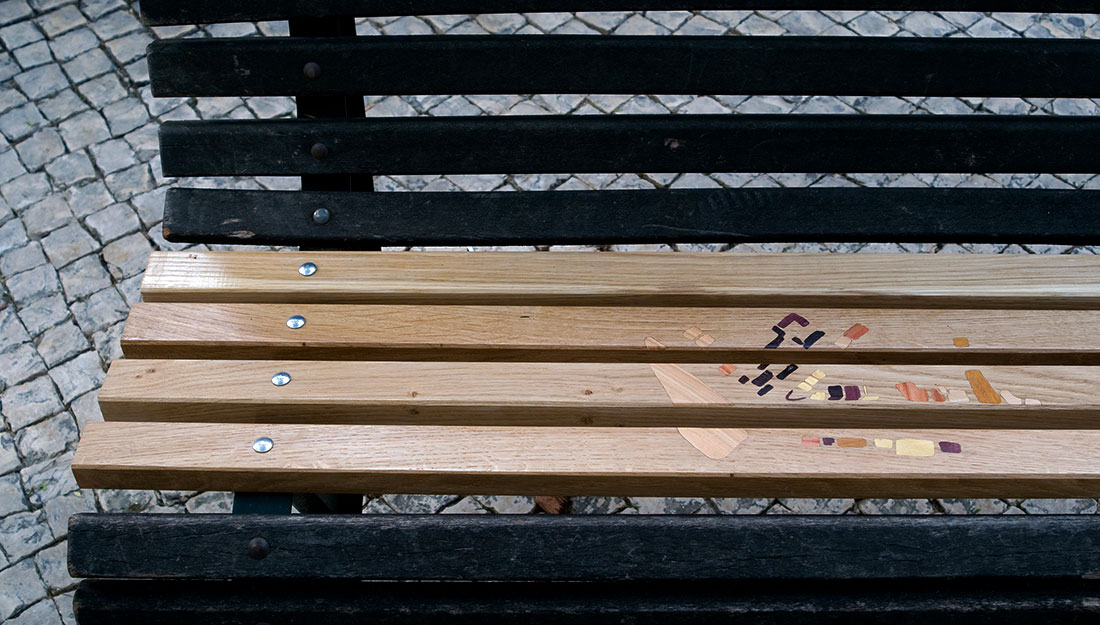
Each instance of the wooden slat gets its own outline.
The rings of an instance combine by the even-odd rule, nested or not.
[[[1100,367],[914,366],[892,365],[802,365],[789,374],[787,358],[762,371],[755,363],[728,365],[737,369],[727,376],[717,364],[574,363],[500,363],[145,360],[115,360],[98,396],[105,420],[164,421],[555,426],[803,427],[1100,428],[1098,417]],[[270,378],[280,371],[291,375],[291,383],[275,388]],[[676,394],[681,388],[700,395],[687,399]]]
[[[290,16],[349,16],[353,17],[477,13],[524,13],[554,11],[712,10],[771,10],[775,9],[804,10],[909,10],[1097,13],[1100,7],[1095,0],[753,0],[711,0],[706,2],[679,0],[523,0],[513,1],[491,0],[438,0],[411,2],[407,0],[380,1],[374,0],[237,0],[226,2],[220,0],[145,0],[141,5],[142,18],[148,25],[161,25],[286,19]]]
[[[1087,624],[1096,621],[1096,587],[1075,582],[976,583],[962,580],[923,585],[913,580],[859,581],[841,585],[824,581],[807,584],[754,583],[742,581],[724,588],[714,584],[666,581],[649,583],[501,582],[474,584],[462,582],[359,582],[309,581],[217,582],[88,580],[79,584],[73,604],[82,625],[142,625],[153,622],[165,625],[237,625],[241,623],[310,623],[320,625],[366,622],[398,625],[446,622],[467,625],[498,623],[603,625],[614,621],[641,625],[700,624],[734,621],[740,625],[819,625],[824,622],[864,625],[898,622],[910,625],[937,625],[947,622],[966,625],[1031,625],[1042,621],[1064,624]],[[843,553],[837,559],[852,560],[852,553]]]
[[[447,515],[265,516],[84,514],[74,516],[69,529],[70,564],[74,576],[129,578],[308,578],[400,580],[649,580],[860,579],[1013,577],[1030,579],[1079,577],[1100,571],[1100,520],[1086,516],[986,517],[793,516],[781,517],[694,515],[613,516]],[[256,536],[263,536],[272,547],[268,557],[255,561],[243,547]],[[705,552],[706,558],[684,557]]]
[[[340,95],[352,92],[379,95],[540,93],[806,95],[1047,97],[1097,97],[1100,89],[1093,77],[1100,73],[1100,43],[1087,40],[980,38],[786,37],[664,36],[596,37],[585,35],[543,35],[439,37],[430,35],[397,37],[176,39],[153,42],[148,56],[154,96],[193,96]],[[307,79],[302,68],[309,62],[320,65],[321,75]]]
[[[1100,240],[1100,221],[1093,218],[1100,208],[1100,191],[1076,190],[900,188],[744,188],[740,189],[703,189],[464,193],[438,192],[400,193],[296,192],[200,189],[169,189],[165,202],[164,231],[167,240],[178,242],[307,246],[337,248],[374,244],[382,246],[427,245],[500,245],[816,241],[1094,244]],[[312,219],[316,209],[327,209],[330,219],[321,225]]]
[[[429,306],[266,304],[138,303],[132,308],[120,343],[127,358],[159,359],[517,361],[552,362],[766,362],[894,364],[993,364],[1100,365],[1100,338],[1087,329],[1100,326],[1099,311],[925,310],[885,309],[815,309],[798,311],[809,326],[787,325],[780,344],[767,348],[780,336],[773,328],[790,314],[787,309],[647,307]],[[818,331],[825,332],[808,350],[793,341]],[[854,342],[843,335],[859,323],[869,330]],[[306,325],[293,330],[286,325],[290,316],[303,316]],[[646,348],[645,337],[658,339],[665,349]],[[692,339],[694,326],[707,335]]]
[[[1100,173],[1100,116],[861,115],[649,115],[527,116],[377,118],[350,121],[310,120],[230,120],[165,122],[159,136],[165,176],[289,175],[350,173],[413,174],[689,172],[757,172]],[[312,156],[316,144],[326,146],[324,159]]]
[[[1095,309],[1100,306],[1100,257],[1093,255],[849,255],[795,254],[483,253],[419,252],[414,254],[323,252],[153,252],[142,286],[143,299],[150,302],[396,304],[715,306],[740,307],[818,307]],[[308,277],[299,276],[298,267],[307,261],[316,264],[318,272]]]
[[[788,497],[1090,497],[1100,496],[1100,430],[906,430],[818,428],[748,430],[747,438],[725,459],[712,459],[700,452],[674,428],[578,428],[141,423],[92,422],[83,433],[71,466],[81,488],[237,490],[284,492],[537,494],[588,495]],[[252,451],[253,440],[269,436],[275,447],[263,454]],[[806,436],[835,439],[831,446],[806,444]],[[892,442],[892,448],[879,448],[873,440]],[[898,451],[921,454],[932,451],[932,456],[897,455]],[[860,439],[869,445],[853,447]]]

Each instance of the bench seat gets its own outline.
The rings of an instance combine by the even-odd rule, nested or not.
[[[1100,432],[1094,429],[1100,394],[1100,343],[1090,330],[1100,318],[1100,259],[1088,255],[1047,257],[505,253],[174,253],[156,253],[143,283],[144,304],[138,305],[121,341],[127,358],[114,362],[99,396],[106,423],[90,426],[72,463],[81,484],[94,487],[361,493],[365,492],[614,495],[937,497],[1095,496],[1100,493]],[[269,437],[274,449],[256,454],[251,442]]]

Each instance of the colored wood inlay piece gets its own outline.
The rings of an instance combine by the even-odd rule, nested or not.
[[[1074,428],[1095,427],[1100,367],[982,367],[984,386],[1042,403],[1013,405],[998,398],[997,403],[979,401],[963,366],[826,365],[828,374],[808,393],[795,375],[780,381],[774,376],[757,385],[724,375],[715,364],[374,362],[145,360],[121,359],[113,362],[98,397],[106,420],[167,421],[400,424],[657,426],[738,428],[755,427],[829,427]],[[914,401],[895,386],[906,382],[921,390],[944,388],[950,401]],[[276,372],[287,372],[291,382],[275,387],[270,380]],[[859,386],[860,398],[850,402],[845,386]],[[753,363],[740,363],[737,368],[764,375]],[[820,401],[799,401],[821,392]],[[951,401],[954,392],[970,401]]]
[[[804,429],[749,429],[747,438],[725,459],[711,459],[700,453],[673,428],[599,428],[424,426],[363,426],[106,422],[88,424],[73,459],[73,471],[82,488],[106,488],[300,492],[344,492],[528,494],[674,496],[689,492],[697,496],[868,497],[1100,497],[1100,430],[950,430],[828,429],[829,438],[893,439],[911,457],[887,450],[808,446],[803,443]],[[253,452],[252,441],[268,436],[275,445],[265,454]],[[952,453],[937,446],[940,441],[958,443],[963,453]],[[923,444],[912,449],[907,441],[932,441],[931,457]]]
[[[919,364],[1100,364],[1100,334],[1065,332],[1065,327],[1100,327],[1100,311],[1019,311],[868,309],[801,309],[808,328],[789,322],[777,349],[765,348],[778,336],[773,328],[790,313],[782,308],[708,308],[597,306],[445,306],[139,303],[133,307],[122,338],[122,349],[129,358],[368,360],[640,362],[791,362],[806,366],[814,363]],[[841,334],[857,319],[875,327],[856,342]],[[980,347],[954,348],[954,335],[964,327]],[[812,330],[826,333],[808,349],[793,340],[810,338]],[[643,338],[651,337],[665,346],[660,356],[650,351]],[[305,324],[293,330],[286,325],[291,316],[302,316]],[[684,326],[699,322],[686,333]]]
[[[551,304],[678,306],[780,306],[808,317],[800,308],[850,306],[948,308],[1084,309],[1100,307],[1100,258],[1090,255],[968,255],[730,254],[556,253],[552,254],[424,252],[403,255],[386,252],[183,252],[153,252],[141,287],[144,301],[420,304],[542,305]],[[298,274],[299,265],[312,261],[318,270],[308,278]],[[870,319],[851,319],[840,331],[857,321],[879,330]]]
[[[970,347],[970,340],[966,337],[953,337],[953,343],[955,347],[963,348]]]
[[[975,395],[982,404],[1001,404],[1001,397],[989,382],[980,370],[967,370],[965,374]]]

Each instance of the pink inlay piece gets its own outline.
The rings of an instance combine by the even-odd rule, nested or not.
[[[802,436],[802,444],[808,446],[820,446],[821,442],[820,438],[818,437]]]
[[[918,387],[913,382],[904,382],[896,385],[896,388],[905,396],[908,401],[924,402],[928,401],[928,392]]]
[[[731,375],[737,368],[736,366],[729,364],[724,364],[719,367],[719,369],[722,373],[727,376]]]
[[[844,332],[843,336],[850,338],[854,341],[859,339],[869,331],[869,328],[857,322]]]

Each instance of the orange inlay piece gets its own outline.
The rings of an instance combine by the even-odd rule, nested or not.
[[[869,331],[869,328],[859,323],[856,323],[844,332],[843,336],[850,338],[854,341],[859,339]]]
[[[698,327],[694,326],[684,331],[683,336],[688,339],[693,341],[703,335],[703,330]]]
[[[965,374],[970,384],[973,391],[981,403],[992,404],[1002,404],[1002,398],[992,386],[981,371],[977,370],[967,370]]]
[[[838,438],[837,441],[838,446],[844,448],[861,448],[867,446],[867,440],[862,438]]]
[[[708,347],[717,340],[709,334],[704,334],[695,339],[696,344],[701,347]]]
[[[918,387],[913,382],[904,382],[896,385],[896,387],[909,401],[924,402],[928,401],[928,392]]]
[[[820,446],[820,438],[818,437],[802,436],[802,444],[808,446]]]
[[[719,369],[722,373],[727,376],[731,375],[737,368],[736,366],[729,364],[724,364],[719,367]]]
[[[939,391],[935,389],[930,389],[929,392],[931,396],[933,401],[938,402],[946,402],[947,398]]]
[[[962,348],[969,347],[970,343],[967,337],[954,337],[953,342],[954,346]]]

